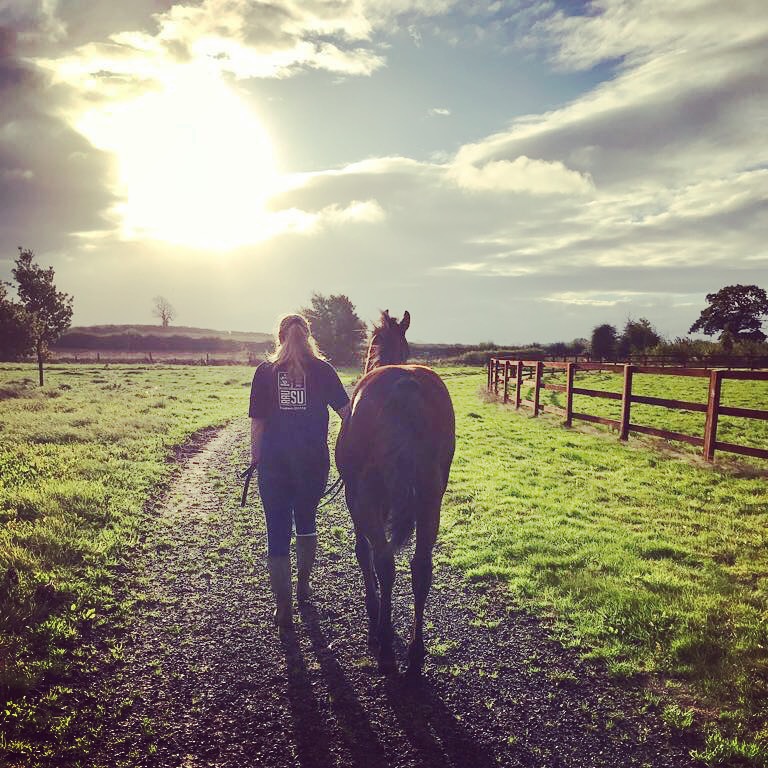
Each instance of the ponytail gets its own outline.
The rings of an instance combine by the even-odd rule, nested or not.
[[[312,359],[324,359],[318,348],[315,340],[312,336],[308,321],[300,314],[291,314],[281,318],[276,335],[276,347],[274,353],[270,356],[270,360],[280,366],[284,366],[290,378],[296,382],[304,376],[306,364]]]

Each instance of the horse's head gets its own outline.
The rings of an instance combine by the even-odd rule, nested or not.
[[[365,373],[380,365],[395,365],[405,363],[409,355],[409,347],[405,334],[410,324],[410,313],[406,310],[400,322],[390,316],[387,309],[381,315],[380,323],[373,329],[369,346],[365,369]]]

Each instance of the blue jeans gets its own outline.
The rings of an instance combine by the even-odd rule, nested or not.
[[[269,556],[288,556],[290,549],[290,544],[294,525],[297,536],[316,535],[316,509],[325,489],[328,475],[328,464],[321,464],[316,466],[306,467],[301,472],[287,467],[271,466],[267,465],[259,468],[258,485],[266,520],[267,532],[267,548]]]

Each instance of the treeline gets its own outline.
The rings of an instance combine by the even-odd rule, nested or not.
[[[584,355],[588,348],[588,341],[584,339],[577,339],[572,342],[558,342],[551,344],[543,344],[536,342],[527,345],[513,346],[499,345],[493,342],[486,342],[476,345],[442,345],[410,344],[412,359],[430,362],[439,361],[446,363],[464,365],[484,365],[490,357],[505,357],[519,359],[537,359],[541,358]]]
[[[701,340],[688,337],[679,337],[669,340],[663,338],[645,317],[638,320],[628,320],[623,330],[619,333],[614,326],[606,324],[595,327],[589,346],[590,357],[594,360],[613,361],[628,360],[639,357],[654,357],[667,358],[674,362],[685,363],[693,361],[708,361],[727,358],[747,358],[768,356],[768,344],[764,341],[753,338],[740,338],[724,333],[718,341]]]

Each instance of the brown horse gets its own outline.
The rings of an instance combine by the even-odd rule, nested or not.
[[[426,366],[404,365],[410,351],[404,335],[411,321],[407,310],[399,323],[385,311],[372,333],[364,374],[353,392],[350,415],[345,419],[336,445],[336,463],[345,484],[346,498],[356,532],[356,555],[364,578],[366,606],[369,620],[368,643],[379,647],[379,669],[385,673],[395,670],[391,616],[392,589],[395,575],[394,555],[416,531],[415,551],[410,563],[415,606],[413,628],[408,653],[408,673],[420,674],[424,662],[423,613],[432,578],[432,552],[438,533],[441,502],[447,483],[455,445],[455,418],[450,396],[440,377]]]

